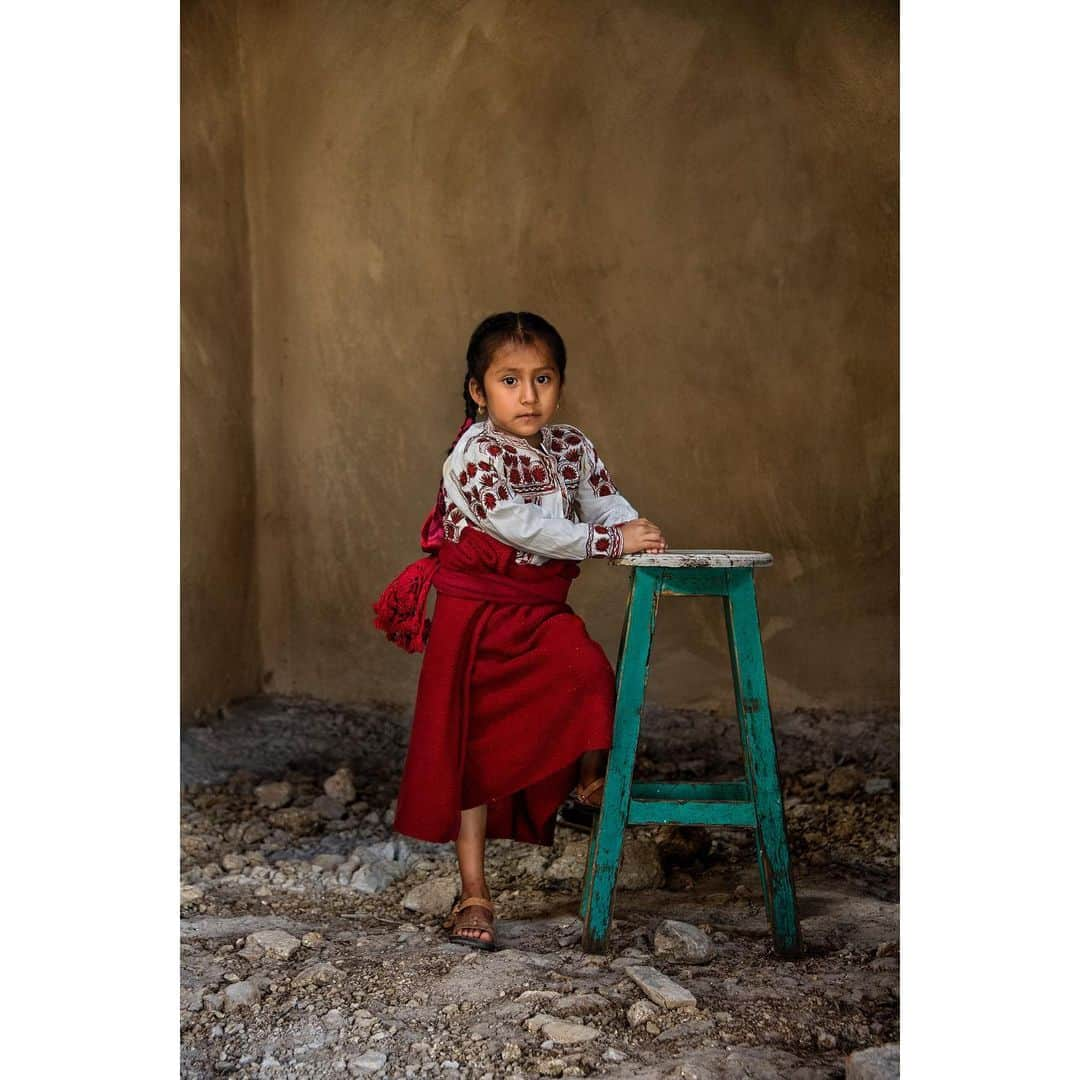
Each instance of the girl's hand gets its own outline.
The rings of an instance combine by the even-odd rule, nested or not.
[[[658,526],[646,518],[638,518],[627,522],[621,523],[617,526],[621,531],[623,540],[623,554],[647,553],[658,554],[666,551],[668,545]]]

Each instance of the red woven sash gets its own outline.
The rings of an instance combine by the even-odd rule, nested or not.
[[[436,569],[431,582],[438,592],[460,598],[487,602],[513,604],[560,604],[566,602],[571,582],[566,576],[556,576],[540,581],[526,581],[514,579],[498,573],[476,573],[453,569],[440,565]]]

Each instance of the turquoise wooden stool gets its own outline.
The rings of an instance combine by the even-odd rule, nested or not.
[[[753,578],[754,568],[771,565],[772,556],[759,551],[708,550],[671,550],[659,555],[635,554],[615,560],[633,570],[616,671],[616,702],[612,748],[608,757],[602,806],[592,826],[580,912],[584,924],[581,944],[587,953],[604,952],[612,920],[615,886],[626,826],[650,823],[740,826],[754,829],[765,904],[776,950],[783,956],[800,955],[802,949],[775,748]],[[723,600],[746,780],[722,783],[632,782],[656,613],[661,595],[682,596],[720,596]]]

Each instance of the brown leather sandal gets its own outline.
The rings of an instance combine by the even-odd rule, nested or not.
[[[556,823],[580,832],[591,833],[593,825],[602,803],[604,777],[600,777],[591,782],[583,788],[576,786],[556,813]]]
[[[496,949],[494,906],[491,901],[479,896],[470,896],[456,901],[443,924],[444,928],[452,930],[449,936],[450,942],[490,951]],[[488,930],[492,936],[490,941],[478,936],[463,935],[457,932],[465,929]],[[489,915],[484,915],[481,911],[487,911]]]
[[[569,798],[579,807],[596,812],[600,809],[603,797],[602,792],[605,777],[601,776],[591,782],[583,788],[576,786],[571,792]],[[595,791],[597,793],[595,799],[590,798]]]

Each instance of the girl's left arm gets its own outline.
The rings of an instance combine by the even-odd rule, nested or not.
[[[584,449],[576,502],[579,519],[594,525],[610,526],[633,520],[640,517],[639,513],[617,489],[591,441],[582,433]]]

